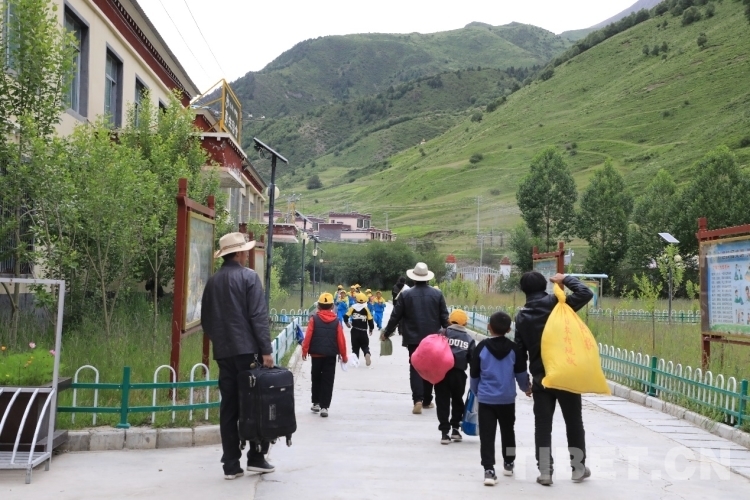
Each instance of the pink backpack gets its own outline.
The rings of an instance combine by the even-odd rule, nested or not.
[[[436,384],[443,380],[448,371],[454,367],[454,358],[446,337],[439,334],[432,334],[423,339],[411,357],[411,364],[422,378],[433,384]]]

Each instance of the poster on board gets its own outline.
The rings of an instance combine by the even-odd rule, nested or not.
[[[724,333],[750,335],[750,238],[745,237],[716,241],[709,241],[701,243],[701,254],[704,259],[704,269],[706,274],[708,313],[710,331]]]
[[[583,283],[590,289],[593,294],[592,300],[588,302],[587,307],[595,309],[599,309],[600,285],[599,281],[592,280],[584,280]]]
[[[533,270],[539,272],[547,278],[547,293],[552,294],[554,293],[553,287],[554,285],[548,280],[552,277],[557,274],[557,262],[559,261],[555,258],[550,259],[537,260],[533,261]]]
[[[213,271],[214,237],[214,221],[210,219],[191,212],[188,218],[187,240],[185,274],[185,300],[183,330],[189,329],[200,324],[201,314],[201,304],[204,288]]]

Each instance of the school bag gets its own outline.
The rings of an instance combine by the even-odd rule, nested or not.
[[[258,443],[262,441],[274,441],[281,437],[285,437],[287,446],[291,446],[291,436],[297,429],[295,411],[294,388],[294,377],[291,371],[281,367],[265,368],[256,363],[248,370],[240,372],[238,376],[239,396],[239,433],[242,440]]]
[[[465,409],[463,419],[461,424],[461,428],[464,434],[470,436],[478,436],[478,400],[473,392],[469,391],[465,405]]]
[[[424,338],[411,356],[411,364],[422,378],[433,384],[436,384],[443,380],[448,371],[453,368],[455,360],[446,337],[439,334],[432,334]]]
[[[542,384],[545,388],[562,390],[578,394],[591,393],[610,395],[610,391],[602,370],[597,343],[591,332],[575,311],[566,302],[565,293],[559,285],[555,285],[554,292],[558,302],[550,315],[544,328],[541,341],[541,354],[545,372]]]

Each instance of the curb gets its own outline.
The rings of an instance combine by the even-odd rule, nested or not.
[[[171,428],[155,429],[147,427],[133,427],[129,429],[119,429],[111,427],[100,427],[84,430],[68,431],[69,440],[59,448],[61,452],[105,451],[118,450],[144,450],[216,445],[221,444],[219,425],[206,425],[193,428]]]
[[[638,391],[633,390],[623,385],[608,380],[607,382],[613,395],[661,412],[692,423],[710,433],[739,445],[750,450],[750,434],[734,427],[721,423],[672,403],[666,402]],[[733,471],[746,477],[748,476],[733,469]]]

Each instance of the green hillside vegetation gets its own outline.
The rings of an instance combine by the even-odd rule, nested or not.
[[[477,208],[476,197],[480,197],[480,229],[508,230],[520,220],[514,196],[520,179],[526,174],[532,157],[550,144],[564,152],[579,190],[585,189],[591,177],[609,157],[634,194],[642,190],[662,167],[668,170],[681,185],[687,182],[691,166],[710,150],[724,143],[734,151],[741,166],[746,167],[750,158],[750,64],[750,27],[739,2],[710,3],[696,7],[702,14],[712,5],[713,15],[685,25],[673,12],[666,12],[615,35],[558,66],[546,81],[539,80],[515,93],[493,113],[484,112],[481,122],[467,117],[443,135],[390,158],[386,168],[358,176],[356,182],[330,186],[326,175],[345,175],[349,168],[331,153],[316,162],[329,168],[321,178],[325,187],[316,193],[315,213],[351,204],[352,208],[374,214],[376,224],[383,226],[385,212],[389,212],[390,224],[402,238],[429,236],[437,239],[443,249],[454,249],[474,242]],[[471,164],[470,157],[481,153],[481,160]],[[702,33],[706,41],[701,48],[697,42]],[[643,46],[650,46],[649,55],[644,55]],[[659,55],[651,55],[657,46]]]
[[[406,148],[444,133],[469,112],[492,104],[521,88],[524,82],[528,82],[538,67],[503,70],[473,67],[468,69],[442,73],[391,86],[379,94],[312,109],[302,115],[249,122],[243,131],[247,142],[255,135],[274,145],[291,160],[290,170],[280,173],[284,175],[297,172],[298,167],[309,166],[314,159],[329,153],[341,155],[340,162],[359,168],[378,162]],[[362,140],[367,144],[356,144]]]
[[[325,104],[364,97],[383,92],[390,86],[447,71],[455,71],[477,66],[494,68],[523,67],[546,64],[549,59],[565,50],[571,43],[541,28],[516,23],[495,27],[479,23],[472,23],[461,29],[430,34],[365,34],[322,37],[301,42],[281,55],[260,72],[251,72],[231,84],[242,102],[244,111],[260,116],[275,117],[301,114]]]

